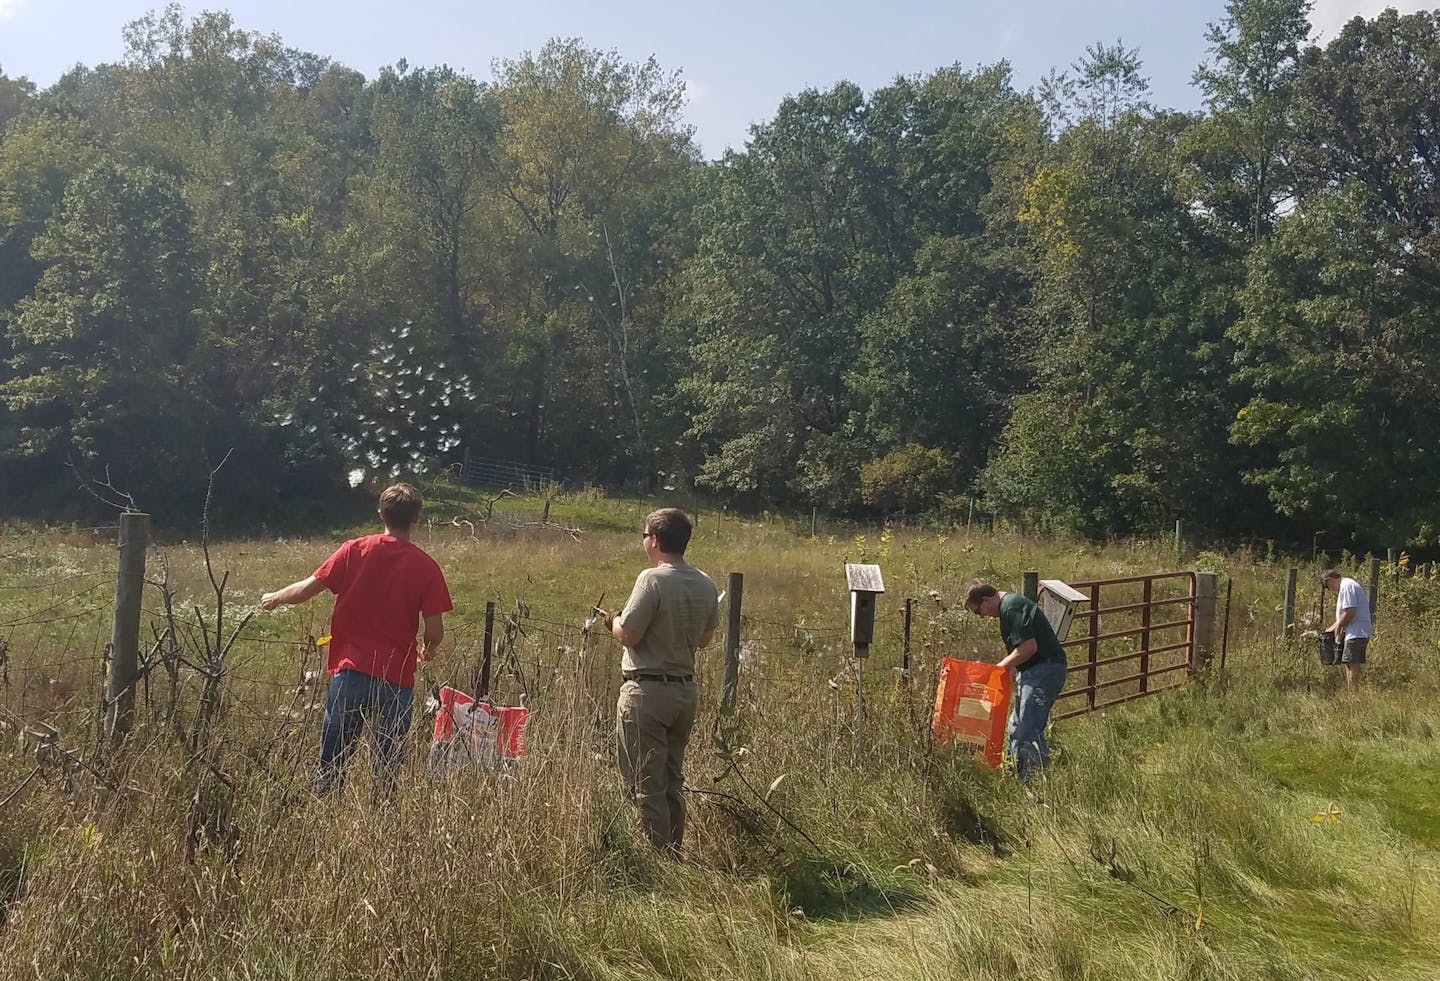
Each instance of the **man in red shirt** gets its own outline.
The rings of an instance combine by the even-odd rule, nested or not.
[[[401,483],[386,488],[379,497],[379,511],[386,532],[346,541],[309,577],[261,597],[261,609],[272,610],[283,605],[304,603],[326,589],[336,594],[327,663],[331,678],[323,717],[317,790],[321,795],[339,787],[367,718],[375,741],[374,768],[378,782],[393,784],[411,723],[416,660],[433,658],[444,636],[443,614],[454,608],[439,564],[410,540],[422,510],[422,497],[414,487]],[[423,640],[417,647],[416,632],[423,618]]]

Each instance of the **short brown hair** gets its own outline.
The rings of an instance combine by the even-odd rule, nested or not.
[[[683,555],[691,538],[693,527],[691,519],[682,510],[675,508],[663,508],[650,512],[645,521],[645,531],[654,536],[662,552],[672,554]]]
[[[423,500],[419,491],[411,485],[399,482],[384,489],[379,498],[379,509],[382,520],[387,528],[407,529],[413,526],[418,520],[423,504]]]
[[[969,585],[964,601],[964,606],[968,609],[973,605],[977,606],[982,600],[999,595],[998,590],[992,585],[982,580],[976,579]]]
[[[1320,579],[1322,583],[1339,580],[1343,578],[1336,569],[1327,569],[1321,573]]]

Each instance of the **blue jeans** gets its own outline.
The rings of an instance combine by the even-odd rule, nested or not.
[[[1049,751],[1045,736],[1045,731],[1053,704],[1063,687],[1067,676],[1066,664],[1058,662],[1041,662],[1017,673],[1017,689],[1009,724],[1010,752],[1016,762],[1018,776],[1024,781],[1031,779],[1036,771],[1049,764]]]
[[[328,689],[322,725],[317,793],[323,795],[343,785],[345,769],[356,748],[365,722],[369,720],[374,740],[373,766],[378,785],[386,787],[393,785],[403,754],[404,741],[410,729],[413,703],[413,689],[399,686],[354,670],[341,670],[333,676]]]

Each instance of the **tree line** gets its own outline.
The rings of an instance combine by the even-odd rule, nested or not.
[[[0,74],[0,493],[17,513],[55,514],[84,506],[76,482],[105,480],[153,508],[194,505],[210,469],[233,448],[224,497],[237,515],[327,497],[357,468],[375,477],[440,470],[471,453],[553,466],[570,481],[704,491],[739,507],[952,517],[973,504],[1030,525],[1097,536],[1152,531],[1178,520],[1217,539],[1440,545],[1440,18],[1433,12],[1354,19],[1324,46],[1309,42],[1308,0],[1230,0],[1194,76],[1205,107],[1185,113],[1152,106],[1139,51],[1101,42],[1030,90],[1017,89],[1008,66],[944,67],[866,93],[848,82],[787,97],[741,148],[705,163],[685,122],[682,76],[568,39],[494,65],[491,80],[398,62],[372,78],[211,13],[189,20],[174,6],[129,25],[120,63],[75,68],[46,89]]]

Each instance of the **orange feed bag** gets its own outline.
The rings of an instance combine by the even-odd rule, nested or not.
[[[939,744],[959,743],[968,747],[993,767],[1000,767],[1003,758],[1006,726],[1012,687],[1010,672],[993,664],[969,661],[946,657],[942,661],[932,721],[932,733]]]

